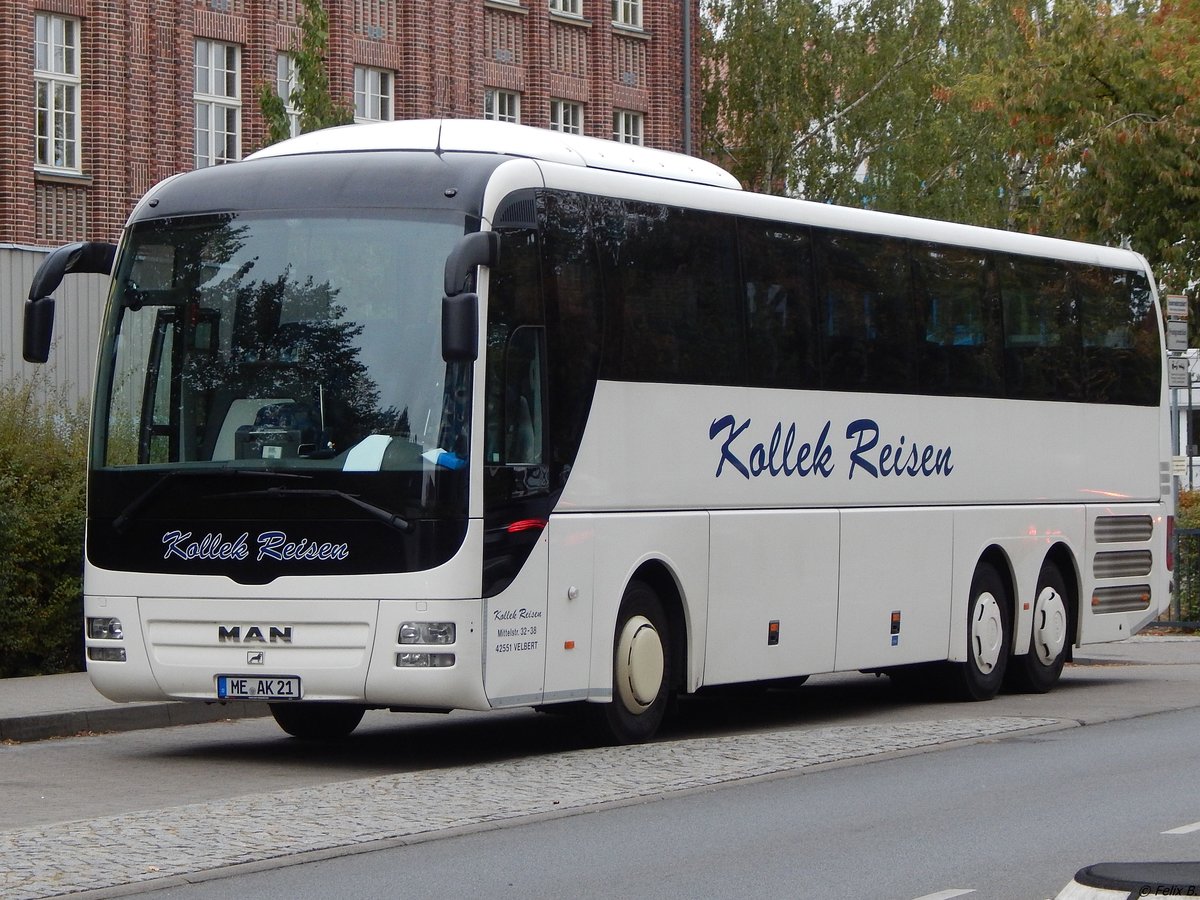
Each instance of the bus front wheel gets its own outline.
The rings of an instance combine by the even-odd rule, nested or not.
[[[981,563],[976,570],[971,586],[967,625],[967,661],[957,664],[956,693],[964,700],[986,700],[994,697],[1002,685],[1008,661],[1011,640],[1010,629],[1010,603],[1006,586],[996,569],[990,563]]]
[[[644,582],[634,581],[627,588],[619,610],[614,637],[613,701],[595,708],[599,737],[606,742],[622,744],[641,743],[653,737],[662,721],[669,701],[670,671],[670,637],[666,616],[656,592]]]
[[[365,708],[359,705],[339,703],[317,703],[300,702],[296,703],[269,703],[270,712],[281,729],[293,737],[308,740],[334,740],[345,738],[358,726],[365,712]]]

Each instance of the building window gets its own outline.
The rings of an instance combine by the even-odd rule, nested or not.
[[[642,25],[642,0],[612,0],[612,19],[615,24],[640,29]]]
[[[490,120],[516,123],[520,122],[520,94],[513,92],[487,88],[485,92],[485,99],[484,118]]]
[[[550,104],[550,130],[579,135],[583,134],[583,104],[569,101],[551,99]]]
[[[393,72],[360,66],[355,68],[355,122],[387,121],[394,119],[393,104]]]
[[[295,56],[281,52],[277,57],[276,92],[283,102],[289,126],[289,133],[291,137],[296,137],[301,133],[300,120],[301,116],[300,109],[296,106],[294,94],[298,85],[297,66]]]
[[[35,162],[39,166],[80,172],[80,101],[79,20],[39,13],[35,20],[35,94],[36,99]]]
[[[550,10],[574,16],[582,16],[582,0],[549,0],[549,6]]]
[[[613,140],[619,142],[639,145],[643,145],[643,134],[644,114],[637,112],[622,110],[614,110],[613,117]]]
[[[194,88],[195,112],[195,167],[200,168],[240,159],[240,109],[239,46],[205,39],[197,39],[195,43]]]

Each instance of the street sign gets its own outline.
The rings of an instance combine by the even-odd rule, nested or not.
[[[1168,375],[1169,377],[1168,386],[1172,388],[1184,388],[1188,387],[1189,381],[1189,374],[1188,359],[1185,357],[1168,357]]]
[[[1167,323],[1166,342],[1168,351],[1184,351],[1188,349],[1188,326],[1186,321],[1170,320]]]
[[[1170,319],[1188,320],[1188,304],[1186,295],[1166,295],[1166,302],[1167,314]]]

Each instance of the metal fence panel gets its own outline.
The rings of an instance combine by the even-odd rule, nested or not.
[[[23,314],[24,304],[34,274],[49,251],[0,244],[0,344],[0,379],[32,381],[43,399],[62,398],[70,405],[87,401],[91,388],[97,344],[101,328],[104,303],[110,279],[100,275],[70,275],[54,294],[56,301],[55,335],[49,361],[46,365],[26,364],[22,358]]]
[[[1171,621],[1162,623],[1181,627],[1200,628],[1200,528],[1176,528],[1175,535],[1174,591],[1169,611]]]

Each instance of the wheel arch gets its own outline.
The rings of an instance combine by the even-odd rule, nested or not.
[[[688,638],[689,633],[682,589],[674,573],[663,559],[653,558],[642,562],[634,571],[629,580],[639,580],[650,586],[657,595],[667,617],[670,634],[669,650],[671,655],[672,689],[678,690],[687,684]]]

